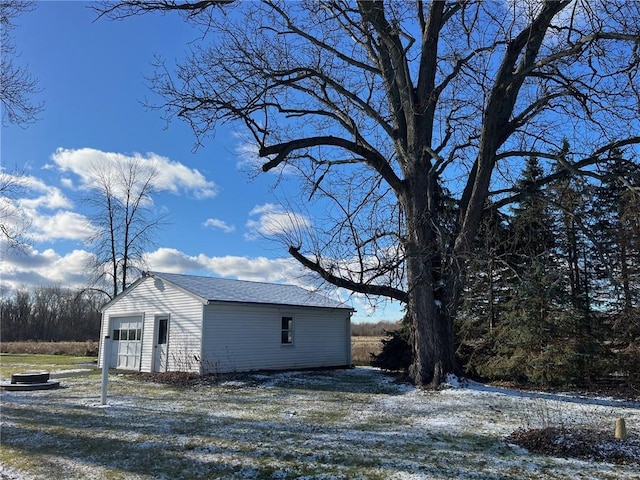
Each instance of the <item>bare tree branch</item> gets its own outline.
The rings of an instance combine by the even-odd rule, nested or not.
[[[331,272],[324,269],[319,262],[310,260],[305,257],[300,253],[298,248],[293,246],[289,248],[290,255],[307,268],[319,274],[326,281],[341,288],[345,288],[354,292],[370,295],[382,296],[395,299],[402,302],[407,302],[407,293],[403,291],[379,285],[372,285],[354,282],[339,276],[333,275]]]
[[[343,148],[361,157],[363,162],[372,167],[396,190],[399,191],[403,188],[402,183],[395,173],[389,165],[386,159],[377,152],[369,150],[357,144],[338,137],[325,136],[300,139],[282,144],[263,147],[259,150],[259,154],[262,158],[276,153],[276,157],[263,165],[263,171],[268,171],[284,162],[292,152],[302,149],[315,146],[334,146]]]
[[[36,8],[36,1],[10,0],[3,0],[0,4],[0,49],[2,53],[0,60],[0,103],[2,107],[2,122],[20,125],[26,125],[35,121],[44,108],[44,102],[33,102],[32,96],[41,92],[37,81],[24,66],[17,66],[14,61],[18,55],[11,37],[11,32],[15,26],[14,22],[19,16]]]

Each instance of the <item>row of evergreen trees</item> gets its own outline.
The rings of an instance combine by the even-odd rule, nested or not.
[[[640,366],[640,168],[637,161],[624,158],[621,152],[613,152],[606,165],[587,176],[572,176],[544,184],[540,180],[548,176],[537,157],[529,158],[518,183],[519,201],[508,210],[488,207],[483,227],[470,258],[464,301],[455,325],[459,359],[466,375],[494,380],[509,380],[548,385],[582,385],[598,378],[615,373],[638,378]],[[399,331],[386,340],[382,354],[373,360],[374,365],[396,369],[404,367],[408,361],[405,342],[409,332]],[[556,154],[558,169],[570,164],[569,145]]]
[[[57,287],[41,287],[34,289],[19,289],[11,295],[3,295],[0,305],[0,337],[3,342],[20,341],[79,341],[94,340],[99,338],[101,315],[99,311],[100,306],[105,302],[104,296],[96,293],[76,291],[55,286]]]
[[[602,170],[593,172],[591,178],[574,176],[543,185],[538,182],[545,174],[537,158],[529,158],[518,186],[524,197],[508,212],[495,211],[487,218],[470,267],[465,303],[458,321],[459,353],[467,372],[494,379],[510,379],[543,384],[580,384],[614,371],[631,373],[639,364],[637,357],[640,328],[640,191],[640,169],[636,162],[624,158],[620,152],[613,152]],[[565,162],[568,148],[558,153],[558,169],[570,162]]]

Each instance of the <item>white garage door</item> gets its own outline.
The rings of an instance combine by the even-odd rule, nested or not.
[[[135,316],[131,317],[111,318],[111,336],[112,342],[110,368],[115,368],[133,370],[139,370],[142,347],[142,316]]]

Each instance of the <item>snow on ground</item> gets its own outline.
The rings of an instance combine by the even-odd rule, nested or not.
[[[630,435],[637,439],[640,422],[640,403],[500,389],[450,378],[451,388],[434,392],[415,389],[373,368],[360,368],[349,370],[243,375],[212,385],[183,388],[139,381],[135,376],[111,374],[107,406],[100,404],[100,379],[98,373],[64,378],[64,388],[47,392],[2,392],[0,475],[1,480],[113,478],[150,479],[210,478],[383,479],[409,480],[420,479],[640,479],[639,465],[622,465],[531,454],[505,440],[517,428],[542,428],[550,426],[601,428],[613,430],[615,419],[625,417]]]

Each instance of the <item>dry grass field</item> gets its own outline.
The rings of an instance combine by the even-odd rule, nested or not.
[[[4,342],[0,343],[0,353],[13,354],[50,355],[64,355],[77,356],[98,357],[98,342],[93,341],[79,342],[33,342]]]
[[[86,342],[4,342],[0,344],[0,353],[15,354],[23,354],[62,355],[98,357],[98,342],[88,341]],[[356,365],[369,365],[371,352],[377,354],[381,351],[381,340],[384,336],[353,336],[351,341],[352,343],[352,362]]]
[[[352,350],[352,363],[359,366],[370,365],[371,353],[375,354],[379,354],[382,346],[381,341],[384,337],[382,336],[352,336],[351,340]]]

